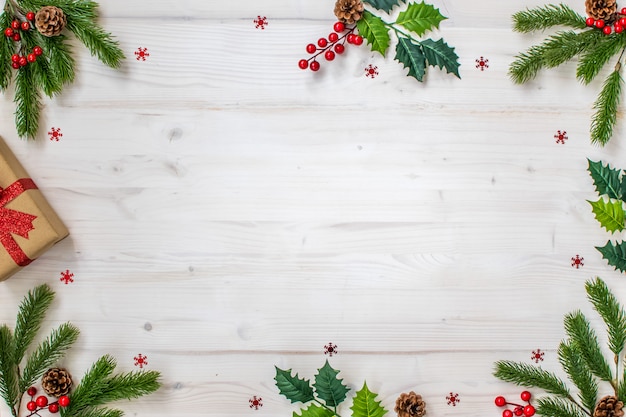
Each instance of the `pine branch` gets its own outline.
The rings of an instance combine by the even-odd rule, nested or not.
[[[38,130],[40,109],[41,105],[40,100],[40,94],[38,89],[33,87],[35,80],[32,69],[28,65],[17,70],[16,80],[15,97],[14,101],[16,104],[15,119],[18,135],[22,137],[34,138]]]
[[[621,305],[616,298],[611,292],[605,282],[599,278],[587,281],[585,286],[588,297],[594,308],[599,314],[607,325],[609,340],[609,347],[616,356],[620,355],[626,343],[626,313]]]
[[[550,393],[558,395],[567,398],[571,398],[570,392],[564,382],[554,374],[544,370],[521,362],[505,361],[499,361],[495,363],[496,369],[493,375],[504,381],[514,383],[520,386],[535,387],[540,388]]]
[[[83,411],[80,415],[80,417],[121,417],[125,414],[120,410],[115,409],[97,408],[90,408]],[[67,417],[68,415],[62,407],[60,411],[61,417]]]
[[[13,363],[20,364],[26,351],[34,339],[41,326],[47,311],[54,299],[54,293],[48,285],[44,284],[39,286],[28,292],[19,307],[14,334],[15,344],[15,349]]]
[[[5,324],[0,327],[0,394],[11,410],[13,416],[17,417],[17,406],[19,394],[18,385],[18,368],[14,361],[14,339],[10,329]]]
[[[44,57],[49,61],[50,70],[56,75],[60,84],[63,85],[73,82],[75,77],[75,61],[72,55],[71,47],[66,41],[66,37],[62,35],[54,37],[44,37],[43,42]]]
[[[586,84],[590,83],[597,75],[608,61],[622,49],[626,46],[626,38],[617,33],[612,35],[600,37],[595,43],[592,48],[588,48],[581,56],[577,69],[577,78],[582,82]]]
[[[609,141],[613,134],[613,130],[617,120],[617,112],[620,101],[623,82],[620,72],[621,65],[618,62],[618,67],[609,75],[605,81],[602,89],[593,107],[595,112],[592,118],[591,127],[591,137],[592,143],[597,143],[603,146]]]
[[[6,90],[12,81],[13,71],[11,63],[8,59],[2,59],[0,62],[0,91]],[[10,57],[14,52],[14,46],[13,42],[9,37],[1,36],[0,39],[0,57]],[[3,12],[0,16],[0,27],[5,28],[10,26],[10,19],[7,13]]]
[[[618,385],[618,389],[616,393],[617,396],[620,401],[624,401],[626,398],[626,368],[624,368],[623,373],[622,379]]]
[[[613,385],[612,372],[601,351],[597,337],[589,322],[586,318],[580,311],[576,311],[565,316],[564,322],[566,332],[570,339],[572,344],[580,353],[586,365],[593,374],[602,380],[609,382]]]
[[[47,55],[42,55],[38,57],[36,61],[28,64],[29,68],[31,69],[34,82],[33,88],[38,88],[44,92],[49,98],[61,91],[63,86],[55,73],[51,71],[47,57]],[[45,36],[40,35],[38,31],[22,32],[22,42],[27,50],[31,51],[35,46],[43,44]]]
[[[520,84],[527,82],[535,78],[540,70],[546,66],[544,60],[543,53],[544,55],[544,50],[541,45],[534,45],[527,50],[515,56],[516,59],[511,64],[509,68],[509,75],[513,82]]]
[[[101,404],[105,404],[109,402],[127,399],[137,398],[141,396],[149,394],[157,390],[160,386],[159,380],[160,373],[156,371],[140,371],[116,375],[108,379],[105,387],[99,399]]]
[[[537,414],[544,416],[557,417],[584,417],[584,413],[590,416],[591,414],[586,410],[582,410],[571,403],[561,398],[543,397],[538,400]]]
[[[38,378],[59,359],[63,357],[65,353],[75,342],[80,334],[79,329],[69,323],[64,323],[50,333],[47,339],[42,342],[28,358],[24,370],[23,375],[20,381],[20,389],[23,393]]]
[[[113,39],[112,35],[103,30],[102,28],[94,24],[93,20],[81,17],[69,15],[68,17],[67,26],[75,35],[89,50],[92,56],[95,56],[106,65],[112,68],[119,68],[124,58],[123,52],[120,48],[118,42]]]
[[[514,30],[520,32],[525,33],[539,30],[543,30],[558,25],[567,26],[578,29],[584,29],[586,26],[585,18],[576,12],[568,6],[564,4],[554,5],[550,4],[545,6],[518,12],[513,15],[514,26]]]
[[[583,360],[579,351],[570,344],[562,341],[558,351],[559,361],[569,377],[579,390],[579,397],[584,407],[591,410],[595,408],[598,392],[598,386],[593,376]]]
[[[83,411],[87,409],[97,402],[104,389],[106,379],[112,374],[116,366],[115,359],[108,355],[105,355],[98,359],[86,373],[80,382],[75,388],[72,393],[70,405],[62,410],[61,417],[79,417]]]

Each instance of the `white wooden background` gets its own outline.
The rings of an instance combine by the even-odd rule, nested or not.
[[[132,416],[289,416],[297,407],[280,395],[274,385],[274,364],[311,378],[327,358],[351,387],[359,389],[365,380],[391,413],[398,394],[414,389],[426,398],[429,416],[500,416],[492,400],[498,394],[514,397],[522,390],[492,377],[493,362],[502,358],[530,362],[532,350],[545,351],[543,368],[559,370],[555,349],[563,337],[562,316],[577,307],[590,312],[584,293],[584,280],[600,275],[626,303],[626,278],[607,265],[593,246],[604,245],[609,236],[596,222],[586,201],[596,196],[586,169],[588,157],[626,169],[625,124],[605,149],[589,144],[588,130],[591,107],[603,79],[584,87],[574,80],[575,63],[547,72],[523,87],[512,84],[505,73],[515,54],[543,38],[511,32],[511,14],[525,7],[545,4],[539,0],[432,0],[448,18],[433,36],[444,38],[460,55],[462,80],[430,68],[425,84],[408,77],[391,54],[384,58],[365,47],[353,48],[316,74],[296,68],[306,44],[331,32],[334,0],[138,1],[109,0],[101,2],[101,24],[116,35],[128,57],[121,71],[109,70],[80,48],[77,81],[55,100],[46,102],[39,140],[27,143],[15,135],[11,93],[0,101],[1,135],[8,142],[68,226],[72,235],[0,287],[0,322],[13,323],[17,305],[28,289],[47,281],[59,295],[42,333],[68,319],[81,328],[82,335],[63,363],[78,379],[100,354],[114,354],[122,371],[136,370],[133,357],[143,354],[150,369],[162,371],[164,387],[153,396],[118,405]],[[376,79],[365,78],[364,68],[371,64],[379,68]],[[58,278],[67,268],[76,281],[66,286]],[[46,132],[60,127],[63,138],[51,142]],[[330,358],[323,349],[331,341],[340,352]],[[566,144],[555,143],[556,130],[567,131]],[[571,257],[584,256],[583,268],[571,268]],[[266,29],[254,28],[257,16],[267,16]],[[144,62],[134,58],[139,46],[150,54]],[[481,56],[489,60],[485,72],[474,67]],[[248,406],[254,395],[264,404],[256,411]],[[349,398],[339,410],[344,417],[351,415]],[[583,0],[566,2],[584,14]],[[455,407],[446,403],[451,392],[461,400]]]

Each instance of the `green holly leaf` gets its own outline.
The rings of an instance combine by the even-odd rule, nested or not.
[[[434,41],[430,39],[426,39],[421,42],[427,64],[433,66],[437,66],[442,69],[445,68],[448,73],[452,73],[460,79],[461,78],[458,71],[460,64],[458,61],[458,57],[454,51],[454,47],[451,47],[441,39]]]
[[[624,230],[625,213],[623,208],[623,204],[621,200],[609,200],[607,203],[602,197],[598,201],[594,202],[588,201],[591,205],[596,218],[605,229],[610,232],[620,231]]]
[[[297,372],[293,377],[291,374],[291,369],[287,370],[283,370],[275,366],[276,370],[276,374],[275,378],[276,384],[281,394],[283,395],[293,403],[298,402],[305,403],[314,399],[313,390],[308,379],[299,379]]]
[[[618,199],[623,196],[623,189],[626,185],[620,181],[620,176],[621,170],[611,168],[608,164],[604,166],[601,161],[595,162],[588,159],[588,170],[593,180],[597,192],[601,195],[606,195],[610,198]]]
[[[295,412],[293,412],[293,417],[332,417],[336,415],[332,411],[322,407],[315,404],[311,404],[307,409],[301,409],[301,415],[299,415]]]
[[[365,382],[362,389],[356,393],[353,402],[353,406],[349,408],[353,411],[352,417],[382,417],[388,412],[380,405],[381,401],[376,401],[377,394],[370,391]]]
[[[609,265],[613,266],[617,270],[621,272],[626,272],[626,242],[621,242],[614,244],[610,241],[603,247],[596,247],[597,250],[602,254],[603,258],[607,260]]]
[[[366,10],[363,14],[361,19],[357,23],[358,32],[371,46],[371,50],[379,52],[384,56],[390,44],[390,38],[388,30],[383,20],[379,17]]]
[[[393,7],[400,4],[401,0],[363,0],[364,2],[369,4],[377,9],[385,11],[387,13],[389,13]]]
[[[410,3],[405,11],[401,12],[397,18],[396,23],[415,33],[419,36],[423,35],[425,32],[439,27],[439,23],[447,18],[440,13],[435,7],[422,1],[422,3]]]
[[[409,38],[399,37],[397,46],[396,47],[396,54],[395,59],[404,65],[405,68],[409,67],[408,75],[413,77],[422,82],[425,72],[426,60],[423,52],[421,46],[414,43]]]
[[[324,367],[318,369],[318,374],[315,375],[315,381],[314,385],[317,396],[325,402],[327,406],[335,407],[345,400],[349,388],[341,383],[342,379],[336,378],[339,371],[332,368],[326,360]]]

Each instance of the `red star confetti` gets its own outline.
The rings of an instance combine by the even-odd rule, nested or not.
[[[265,16],[261,17],[260,14],[254,21],[255,24],[255,28],[264,30],[265,28],[268,24],[267,18]]]
[[[143,355],[141,353],[134,357],[135,365],[135,366],[139,366],[141,368],[148,365],[147,358],[147,357]]]
[[[584,266],[584,258],[579,256],[578,253],[576,256],[571,258],[571,266],[577,269],[582,268],[580,267]]]
[[[535,363],[539,363],[539,362],[544,360],[544,358],[545,352],[543,352],[539,349],[535,349],[537,350],[533,350],[532,352],[531,361],[532,359]]]
[[[379,75],[378,68],[377,66],[372,66],[374,65],[370,64],[365,69],[365,73],[366,77],[372,78],[372,79]]]
[[[140,61],[146,61],[146,58],[150,56],[150,55],[147,48],[139,47],[134,53],[136,57],[136,60]]]
[[[325,345],[324,348],[324,354],[327,354],[332,357],[333,355],[338,353],[337,346],[332,343],[328,343],[328,345]]]
[[[73,276],[75,275],[68,270],[64,270],[66,271],[60,273],[61,275],[60,281],[65,283],[66,285],[70,283],[73,283],[74,281]]]
[[[458,393],[449,392],[451,393],[447,396],[446,395],[446,400],[448,405],[455,406],[460,402],[459,395]]]
[[[554,137],[556,139],[556,143],[558,143],[565,144],[565,140],[568,140],[567,132],[558,130]]]
[[[480,58],[475,60],[476,62],[476,68],[481,69],[479,70],[483,71],[488,68],[489,68],[488,62],[490,61],[481,56]]]
[[[253,396],[253,398],[251,399],[249,399],[249,407],[254,409],[257,410],[261,407],[263,406],[261,397]]]
[[[52,127],[50,131],[48,132],[49,138],[52,141],[56,141],[58,142],[59,140],[63,135],[60,128]]]

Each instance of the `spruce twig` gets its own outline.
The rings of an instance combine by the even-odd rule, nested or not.
[[[521,386],[535,387],[540,388],[550,393],[558,395],[567,398],[571,398],[569,390],[563,381],[556,376],[555,374],[527,364],[510,361],[498,361],[495,365],[496,369],[494,375],[498,378],[505,381],[514,383]]]
[[[595,112],[592,117],[591,130],[591,139],[593,143],[604,145],[609,141],[613,134],[614,128],[617,121],[617,113],[620,100],[623,81],[621,74],[621,64],[619,61],[615,69],[607,78],[600,93],[593,106]]]
[[[513,15],[514,26],[514,30],[520,32],[525,33],[542,30],[556,26],[568,26],[577,29],[584,29],[586,26],[585,18],[576,12],[568,6],[563,3],[558,5],[547,5],[543,7],[539,7],[518,12]]]
[[[589,409],[594,409],[597,400],[598,390],[598,385],[589,369],[584,362],[582,356],[576,347],[572,346],[572,343],[563,341],[560,345],[558,351],[559,361],[569,377],[579,390],[579,398],[583,406]],[[580,405],[579,408],[584,409]]]
[[[598,278],[587,282],[585,287],[590,301],[595,309],[606,323],[609,339],[609,348],[616,356],[620,355],[626,343],[626,313],[615,297],[610,291],[605,282]]]

